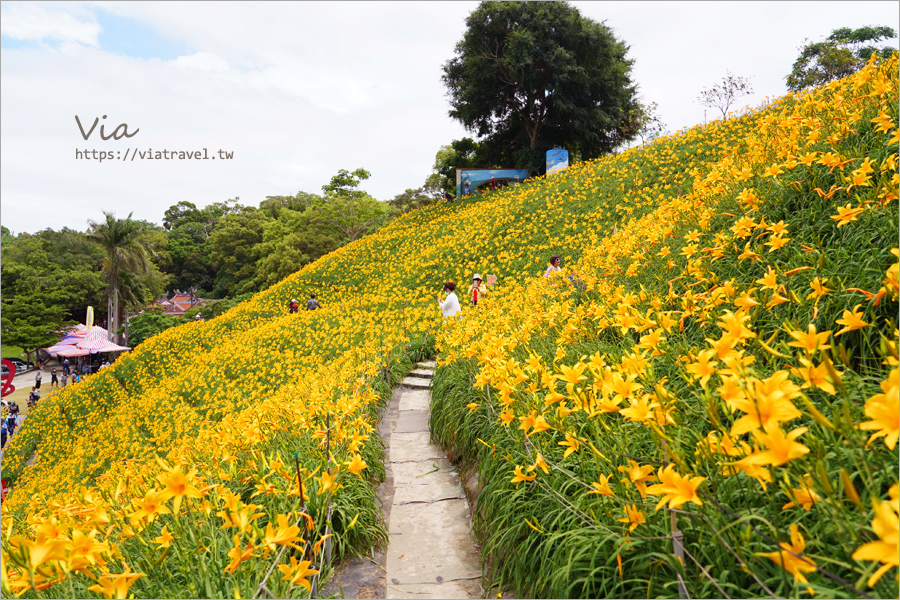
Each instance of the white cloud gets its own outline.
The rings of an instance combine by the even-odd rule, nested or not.
[[[176,66],[188,69],[195,69],[206,72],[222,73],[230,71],[230,66],[225,60],[214,54],[207,52],[198,52],[191,55],[181,56],[173,61]]]
[[[244,204],[256,205],[268,195],[316,192],[340,169],[367,168],[373,175],[364,188],[382,200],[424,183],[439,146],[469,134],[449,116],[440,67],[452,56],[475,2],[269,3],[263,2],[151,3],[3,4],[2,32],[17,39],[60,40],[59,46],[4,48],[0,61],[0,190],[3,224],[16,232],[65,227],[85,229],[87,220],[102,218],[101,209],[159,222],[166,208],[184,199],[200,206],[238,196]],[[631,48],[635,79],[647,101],[657,101],[663,119],[672,131],[703,121],[703,108],[695,101],[700,91],[724,76],[726,70],[752,78],[757,93],[740,106],[785,93],[784,80],[805,38],[819,39],[837,27],[895,23],[900,12],[896,3],[878,2],[683,3],[574,2],[585,17],[606,21]],[[190,50],[173,60],[133,58],[97,48],[99,26],[91,21],[98,8],[133,21]],[[75,149],[190,149],[234,151],[232,161],[88,161],[75,159]],[[129,140],[103,142],[96,132],[87,143],[81,138],[74,115],[89,123],[105,114],[107,134],[121,122],[141,132]],[[31,29],[6,18],[16,10],[32,15],[31,22],[41,24],[38,14],[50,15],[44,30]],[[79,25],[97,27],[92,35],[74,34]],[[48,28],[53,19],[77,24]]]
[[[75,42],[91,46],[98,46],[98,36],[103,29],[97,22],[80,20],[67,11],[31,3],[4,3],[0,23],[0,33],[16,40],[41,42],[48,39],[61,42]]]

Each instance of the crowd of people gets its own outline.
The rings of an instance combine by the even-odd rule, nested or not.
[[[444,317],[450,317],[455,316],[461,312],[461,305],[455,291],[458,287],[455,282],[447,281],[441,289],[446,298],[437,297],[437,301]],[[488,281],[486,286],[480,274],[473,274],[472,283],[467,290],[467,296],[472,306],[477,306],[479,302],[489,292],[489,287],[496,281],[495,277],[488,275]],[[555,254],[550,257],[549,265],[543,275],[546,279],[554,273],[560,271],[561,257]]]
[[[13,401],[8,401],[4,400],[3,405],[6,415],[0,424],[0,449],[5,448],[6,443],[13,435],[18,425],[18,419],[20,410],[18,404]]]
[[[444,317],[450,317],[455,316],[461,312],[461,305],[456,294],[457,284],[449,280],[443,285],[442,292],[446,298],[437,297],[437,301]],[[467,291],[467,296],[472,306],[478,306],[479,301],[485,297],[489,290],[489,286],[496,282],[496,277],[488,275],[487,285],[481,275],[477,273],[473,275],[472,282]],[[546,278],[561,270],[561,257],[555,254],[550,257],[549,265],[543,275]],[[306,304],[306,310],[315,310],[322,307],[318,301],[315,294],[311,294]],[[292,314],[299,311],[299,302],[292,298],[288,304],[288,313]]]
[[[67,357],[63,359],[59,367],[52,368],[51,372],[50,389],[60,389],[70,383],[77,383],[92,372],[93,368],[86,358],[78,358],[73,366]],[[10,399],[2,400],[3,416],[0,420],[2,427],[2,442],[0,448],[4,447],[9,439],[13,436],[19,424],[20,418],[20,409],[18,403]],[[43,381],[42,365],[35,370],[34,382],[26,401],[29,408],[35,407],[41,399],[40,392]],[[98,366],[98,370],[111,366],[108,359]]]

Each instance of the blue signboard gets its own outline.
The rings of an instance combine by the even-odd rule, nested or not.
[[[492,183],[499,186],[506,185],[517,185],[525,180],[528,176],[528,171],[523,169],[456,169],[456,186],[457,198],[467,195],[465,191],[468,186],[470,194],[490,190]]]
[[[546,156],[546,173],[549,174],[566,169],[569,166],[568,161],[568,150],[557,148],[547,151]]]

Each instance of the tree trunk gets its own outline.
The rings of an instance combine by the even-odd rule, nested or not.
[[[118,328],[118,281],[116,275],[111,275],[109,279],[108,304],[108,316],[107,320],[108,334],[109,341],[113,343],[118,343],[117,336],[115,332]]]

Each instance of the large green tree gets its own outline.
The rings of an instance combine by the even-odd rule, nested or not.
[[[120,307],[120,298],[124,283],[130,279],[129,275],[134,274],[147,275],[151,270],[150,252],[144,234],[145,228],[142,223],[131,219],[131,213],[126,219],[117,219],[113,213],[104,212],[105,220],[101,222],[89,221],[90,227],[88,238],[97,244],[105,254],[102,271],[108,282],[108,323],[109,339],[117,343],[121,316]]]
[[[328,225],[334,233],[338,235],[342,245],[353,241],[380,228],[398,212],[387,202],[381,202],[359,188],[362,181],[370,177],[370,172],[360,168],[352,172],[342,169],[322,188],[325,194],[324,200],[317,206],[317,218]]]
[[[794,64],[791,72],[786,78],[788,90],[795,91],[816,86],[847,76],[863,67],[875,52],[885,55],[897,52],[895,48],[887,45],[879,46],[879,42],[897,37],[897,33],[893,28],[885,26],[867,26],[856,29],[845,27],[834,30],[824,41],[812,43],[808,41],[800,50],[800,55]]]
[[[483,2],[466,20],[467,30],[456,46],[456,55],[445,64],[443,79],[450,97],[450,115],[480,137],[482,158],[494,163],[541,172],[545,166],[544,152],[555,146],[562,146],[583,159],[593,158],[611,151],[632,135],[625,126],[626,117],[636,104],[636,88],[631,79],[632,61],[626,57],[628,47],[605,25],[586,18],[566,2]]]
[[[257,274],[257,262],[263,255],[264,228],[273,219],[256,207],[242,207],[239,211],[230,213],[221,218],[207,243],[209,250],[210,265],[215,269],[216,275],[213,290],[215,297],[221,298],[259,290],[256,280]]]
[[[201,209],[197,208],[193,203],[184,201],[175,204],[164,212],[163,226],[168,233],[167,254],[168,261],[160,261],[160,268],[170,276],[169,289],[188,289],[192,287],[205,294],[214,289],[216,270],[211,261],[209,240],[220,224],[222,217],[239,211],[243,208],[239,203],[239,197],[221,202],[215,202]]]
[[[0,279],[2,283],[2,337],[5,344],[19,346],[30,356],[35,350],[52,345],[59,340],[58,331],[68,324],[83,320],[87,306],[97,306],[103,301],[105,289],[104,281],[100,272],[103,256],[99,248],[87,241],[83,233],[68,229],[57,232],[49,229],[33,234],[23,233],[5,240],[3,246],[3,258],[0,262]]]

